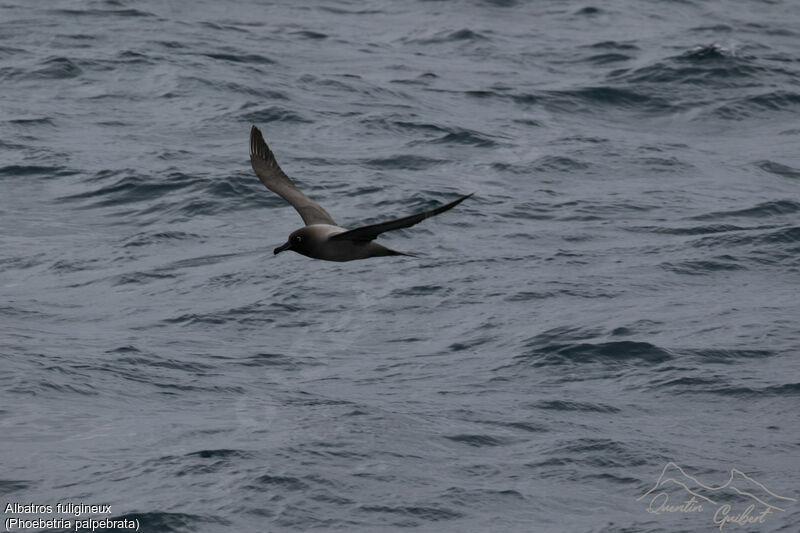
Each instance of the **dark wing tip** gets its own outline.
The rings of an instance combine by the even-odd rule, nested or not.
[[[472,192],[470,193],[465,195],[451,203],[446,205],[443,211],[445,211],[451,208],[472,197],[475,193],[476,192]]]
[[[424,213],[425,217],[423,218],[428,218],[439,214],[449,210],[471,197],[476,193],[472,192],[457,199],[451,202],[430,210]]]
[[[476,192],[472,192],[470,193],[465,195],[458,199],[458,203],[459,203],[467,199],[468,199],[476,194]]]
[[[266,143],[260,130],[254,125],[251,127],[250,140],[250,153],[251,157],[258,157],[264,160],[268,161],[274,157],[271,152]]]
[[[471,192],[473,193],[466,194],[455,200],[446,204],[440,206],[429,211],[432,216],[448,210],[454,207],[473,196],[476,192]]]

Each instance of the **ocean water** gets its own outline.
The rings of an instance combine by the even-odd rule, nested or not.
[[[57,511],[56,504],[111,505],[90,517],[138,520],[141,532],[291,531],[630,532],[720,531],[796,531],[800,520],[800,221],[800,3],[793,1],[440,1],[282,2],[3,0],[0,7],[0,489],[4,527],[15,530],[74,531],[76,516]],[[419,211],[474,191],[476,196],[444,214],[380,238],[386,245],[420,255],[333,264],[271,250],[303,223],[291,207],[263,187],[250,169],[247,138],[252,124],[260,127],[284,170],[346,228]],[[73,519],[73,525],[10,523],[9,519]],[[10,508],[6,505],[51,505],[53,510]]]

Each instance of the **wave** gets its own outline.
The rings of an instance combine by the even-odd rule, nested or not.
[[[654,116],[662,116],[685,111],[689,105],[665,94],[663,90],[650,88],[646,86],[627,83],[614,83],[616,84],[596,85],[566,89],[525,92],[516,92],[504,90],[467,90],[460,93],[473,98],[509,100],[525,108],[540,107],[555,113],[582,116],[594,116],[600,114],[606,114],[610,111],[624,112]],[[526,119],[525,124],[537,126],[539,122]]]
[[[597,7],[591,6],[586,6],[575,11],[575,15],[588,16],[593,16],[601,14],[605,12],[603,9]]]
[[[140,64],[153,65],[157,64],[157,60],[153,57],[133,50],[125,50],[118,53],[116,57],[117,58],[115,62],[110,62],[112,67],[117,67],[119,64],[126,65]]]
[[[573,466],[594,467],[606,471],[611,468],[618,468],[629,469],[634,466],[646,464],[647,458],[644,450],[627,444],[621,441],[605,438],[581,438],[576,440],[562,441],[542,451],[541,455],[550,457],[525,465],[534,468],[545,468]],[[559,468],[560,473],[566,472],[571,469]]]
[[[74,260],[60,259],[51,264],[48,269],[59,274],[74,273],[85,271],[99,267],[99,261],[96,259],[80,259]]]
[[[589,171],[593,166],[588,162],[565,156],[553,155],[544,155],[533,161],[519,163],[497,162],[491,163],[491,169],[501,172],[506,172],[519,175],[529,175],[535,173],[549,174],[554,172],[563,173],[568,173],[580,171]]]
[[[19,176],[66,176],[78,174],[78,171],[64,167],[58,166],[24,165],[11,165],[0,167],[0,176],[8,176],[12,177]]]
[[[585,45],[581,48],[587,48],[605,50],[623,51],[630,52],[640,50],[640,47],[630,41],[621,41],[608,40],[596,42],[590,45]]]
[[[132,284],[146,284],[154,281],[175,279],[175,278],[179,277],[173,274],[158,272],[134,272],[117,275],[110,279],[112,286],[120,286]]]
[[[585,412],[610,413],[617,413],[621,411],[620,409],[615,407],[598,403],[581,402],[562,400],[550,400],[548,401],[543,401],[532,404],[531,407],[538,409],[560,411]]]
[[[657,61],[651,65],[631,70],[623,69],[612,72],[609,76],[611,80],[628,84],[665,84],[678,87],[684,85],[715,88],[751,86],[753,80],[761,79],[768,71],[768,67],[759,65],[755,58],[741,57],[717,44],[699,46],[681,54]]]
[[[725,218],[764,218],[788,215],[800,212],[800,202],[791,200],[772,200],[774,201],[762,202],[752,207],[734,210],[724,211],[718,211],[700,215],[693,216],[692,220],[703,220]]]
[[[202,240],[201,235],[179,231],[159,231],[150,233],[144,232],[138,233],[126,239],[122,245],[124,247],[138,247],[166,243],[171,241],[194,240]]]
[[[49,9],[48,13],[56,15],[63,15],[69,17],[100,17],[104,18],[109,16],[130,17],[155,17],[154,14],[144,11],[130,8],[126,9],[65,9]]]
[[[291,371],[301,369],[308,366],[320,366],[324,364],[308,357],[303,357],[295,355],[284,355],[282,354],[259,352],[240,360],[236,363],[241,366],[252,367],[263,367],[278,368]]]
[[[637,341],[616,341],[596,343],[542,343],[538,337],[525,344],[532,347],[523,354],[513,357],[517,362],[535,367],[551,366],[597,364],[616,366],[639,365],[655,365],[671,360],[674,356],[667,350],[647,342]]]
[[[589,163],[568,157],[564,156],[559,156],[547,155],[537,159],[534,163],[534,169],[541,172],[572,172],[590,169]]]
[[[431,72],[426,72],[415,77],[406,79],[394,79],[390,81],[393,83],[416,85],[429,86],[433,81],[439,78],[437,75]]]
[[[318,9],[321,11],[323,11],[338,15],[366,15],[383,14],[384,12],[380,10],[370,9],[353,9],[351,10],[339,7],[335,7],[322,5]]]
[[[140,531],[156,531],[166,533],[176,532],[177,533],[188,531],[201,531],[211,527],[216,528],[227,527],[231,525],[231,522],[215,515],[203,515],[186,513],[164,512],[152,511],[154,512],[134,513],[113,517],[113,519],[120,520],[139,520]]]
[[[204,313],[186,313],[163,320],[165,324],[216,326],[222,326],[233,323],[239,328],[258,327],[278,322],[288,313],[299,310],[293,306],[274,302],[257,301],[252,303],[228,308],[222,308]]]
[[[403,297],[408,296],[418,296],[437,295],[444,296],[452,293],[454,289],[441,285],[430,284],[426,285],[415,285],[392,290],[390,295]]]
[[[800,383],[791,383],[767,385],[762,387],[736,385],[728,383],[720,383],[719,379],[710,379],[695,377],[681,377],[655,384],[656,387],[669,390],[670,394],[691,394],[740,398],[767,397],[784,398],[800,395]]]
[[[787,383],[789,384],[771,385],[763,387],[757,387],[737,386],[731,385],[716,387],[711,387],[705,390],[704,393],[724,396],[745,397],[777,397],[784,398],[800,395],[800,383]]]
[[[265,56],[257,54],[251,54],[236,52],[227,53],[217,52],[208,52],[200,54],[202,56],[217,60],[237,63],[258,64],[275,64],[275,61]]]
[[[301,491],[307,488],[309,486],[298,478],[291,476],[279,476],[266,474],[258,477],[255,481],[257,485],[269,487],[277,487],[282,491]]]
[[[115,206],[125,204],[141,202],[161,198],[167,193],[198,186],[203,180],[175,171],[162,178],[156,179],[134,175],[121,177],[114,183],[91,190],[62,197],[62,200],[72,201],[92,199],[96,201],[91,205],[97,207]]]
[[[483,0],[483,3],[496,7],[504,8],[508,8],[513,7],[519,4],[519,0]]]
[[[618,53],[605,53],[601,54],[597,54],[583,59],[581,61],[599,65],[603,65],[628,61],[634,59],[634,56]]]
[[[299,30],[301,31],[296,31],[289,33],[294,36],[299,36],[307,39],[316,40],[323,40],[329,37],[327,34],[319,32],[307,30]]]
[[[217,22],[203,21],[198,24],[203,27],[211,30],[224,32],[225,31],[231,31],[245,34],[250,33],[250,30],[241,26],[246,26],[246,24],[242,24],[237,22],[231,23],[230,21],[226,22]]]
[[[410,39],[406,40],[407,43],[427,45],[469,41],[487,41],[488,37],[478,32],[466,28],[455,31],[445,31],[439,32],[429,37]]]
[[[679,274],[686,275],[708,275],[723,271],[746,270],[746,267],[740,264],[737,259],[729,255],[724,255],[716,258],[706,259],[689,260],[678,262],[666,262],[659,265],[663,269]]]
[[[437,137],[427,140],[412,141],[411,145],[428,143],[433,144],[446,144],[465,145],[481,147],[494,147],[500,145],[487,134],[475,130],[411,120],[403,117],[392,118],[388,117],[362,119],[361,124],[372,130],[376,130],[393,133],[416,133],[427,136],[437,135]]]
[[[5,495],[26,490],[32,488],[35,484],[34,482],[23,480],[14,480],[0,479],[0,494]]]
[[[720,233],[725,233],[737,231],[742,231],[760,228],[756,227],[746,227],[729,224],[711,224],[707,225],[682,227],[650,226],[636,226],[625,228],[625,231],[650,233],[670,235],[704,235]]]
[[[262,124],[272,122],[301,123],[312,123],[312,121],[295,112],[282,107],[273,105],[263,109],[242,114],[241,117],[244,121],[254,124]]]
[[[787,178],[798,179],[800,178],[800,169],[792,167],[768,160],[761,160],[753,164],[765,172]]]
[[[603,65],[627,61],[635,59],[636,53],[641,49],[631,42],[623,42],[608,40],[578,47],[584,50],[589,50],[592,55],[585,57],[580,57],[574,61],[577,63],[587,63],[593,65]]]
[[[715,117],[727,120],[742,120],[763,115],[766,112],[800,112],[800,93],[782,90],[777,90],[755,95],[741,97],[734,99],[715,107],[711,113]]]
[[[410,154],[403,154],[381,158],[375,158],[362,160],[362,164],[369,168],[384,170],[395,170],[399,169],[406,170],[413,170],[417,171],[424,170],[446,163],[446,160]]]
[[[683,106],[667,98],[657,95],[653,92],[626,84],[620,86],[604,85],[565,90],[551,91],[546,91],[538,95],[534,94],[527,94],[512,96],[515,102],[524,104],[539,103],[545,107],[556,111],[591,115],[604,111],[609,108],[647,114],[655,116],[669,114],[682,110]]]
[[[105,359],[99,363],[99,368],[104,371],[111,371],[124,370],[134,372],[142,372],[149,368],[161,372],[173,370],[195,375],[203,375],[214,370],[215,366],[188,357],[184,360],[169,357],[141,350],[133,345],[125,345],[114,349],[106,350],[104,353],[115,357]],[[142,382],[147,381],[147,376],[139,376]]]
[[[782,265],[786,267],[796,267],[800,262],[800,247],[795,245],[800,242],[800,226],[789,226],[781,228],[744,233],[722,233],[693,240],[690,244],[693,248],[704,249],[716,249],[726,252],[721,255],[708,259],[700,259],[674,263],[666,263],[661,266],[683,274],[700,274],[709,273],[715,270],[735,270],[746,268],[749,262],[753,268],[760,268],[766,265]]]
[[[764,349],[725,349],[716,348],[712,349],[705,349],[691,350],[688,353],[702,360],[703,363],[733,363],[741,360],[762,359],[769,358],[777,355],[776,351]]]
[[[415,519],[436,522],[444,520],[452,520],[460,518],[464,516],[462,513],[442,507],[415,505],[406,506],[402,505],[360,505],[359,511],[364,512],[394,515],[410,519]],[[395,524],[396,526],[413,527],[419,525],[416,521],[409,522],[404,519],[402,522]]]
[[[499,144],[488,137],[489,136],[473,131],[461,129],[446,134],[443,136],[429,142],[433,144],[456,144],[480,147],[493,147]]]
[[[38,117],[36,118],[28,118],[14,119],[8,120],[9,123],[22,126],[38,126],[43,125],[52,126],[56,124],[53,119],[49,117]],[[6,145],[9,147],[17,148],[17,149],[26,147],[23,145]]]
[[[239,110],[244,112],[255,107],[259,108],[263,106],[260,101],[271,101],[278,100],[285,101],[289,99],[286,93],[268,85],[239,83],[227,79],[213,78],[207,78],[196,76],[180,76],[181,89],[190,92],[195,91],[200,88],[231,95],[239,94],[256,97],[258,101],[249,101],[241,105]],[[292,114],[300,118],[300,115],[290,110],[281,108],[273,105],[265,110],[257,109],[254,113],[274,113],[275,117],[267,117],[267,121],[280,120],[280,113]],[[311,122],[303,119],[298,122]],[[228,120],[227,113],[224,120]],[[241,115],[246,119],[248,115]]]
[[[230,176],[213,178],[186,174],[175,170],[163,176],[143,176],[130,169],[99,171],[83,181],[88,190],[60,197],[62,201],[74,202],[83,201],[88,208],[117,208],[114,214],[121,217],[139,216],[141,224],[168,219],[177,220],[200,215],[211,215],[216,213],[268,206],[281,206],[286,204],[276,196],[263,194],[261,184],[246,171]],[[198,238],[198,235],[164,232],[156,232],[156,239],[170,239]],[[125,247],[154,243],[154,239],[146,234],[139,234],[132,243],[126,243]],[[87,185],[99,183],[88,189]],[[124,206],[129,209],[118,209]]]
[[[22,74],[23,78],[37,80],[50,79],[59,80],[76,78],[83,74],[83,70],[79,67],[77,63],[65,57],[53,57],[41,63],[39,68]]]
[[[214,449],[210,450],[202,450],[185,454],[186,457],[212,458],[247,457],[251,455],[246,452],[241,450],[225,449]]]
[[[509,443],[508,439],[496,437],[490,435],[480,434],[458,434],[456,435],[445,436],[445,438],[456,443],[463,444],[474,447],[491,447],[504,445]]]
[[[478,506],[494,506],[507,504],[518,505],[526,501],[525,496],[516,490],[510,489],[503,490],[497,489],[477,488],[455,487],[450,487],[439,497],[456,505],[471,508]]]
[[[12,57],[21,53],[25,53],[25,49],[8,46],[0,46],[0,58]]]
[[[50,397],[54,395],[59,397],[70,396],[91,396],[96,397],[101,394],[95,385],[89,382],[89,376],[84,372],[61,365],[57,367],[50,366],[42,369],[36,377],[21,378],[8,387],[8,391],[14,393]]]

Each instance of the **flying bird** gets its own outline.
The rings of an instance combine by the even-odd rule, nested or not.
[[[256,126],[252,126],[250,136],[250,154],[252,166],[259,179],[266,187],[280,196],[296,209],[306,225],[291,233],[286,243],[274,249],[274,254],[289,250],[312,258],[333,261],[347,261],[384,256],[414,256],[413,254],[389,249],[374,240],[384,232],[413,226],[425,219],[444,212],[454,207],[474,194],[468,194],[454,201],[427,211],[387,221],[360,227],[350,230],[339,227],[328,212],[298,189],[288,176],[283,172],[265,141],[260,130]]]

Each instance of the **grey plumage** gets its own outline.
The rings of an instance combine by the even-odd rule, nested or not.
[[[391,250],[374,241],[377,236],[384,232],[412,226],[427,218],[437,215],[454,207],[474,194],[468,194],[452,202],[427,211],[379,223],[364,226],[351,230],[339,227],[327,211],[299,190],[287,175],[281,169],[259,130],[256,126],[252,126],[250,137],[250,155],[253,168],[260,181],[269,189],[279,195],[296,209],[306,225],[292,233],[286,243],[274,250],[275,255],[288,249],[313,258],[335,261],[347,261],[372,257],[395,255],[413,256],[413,254]]]
[[[278,164],[273,154],[264,140],[261,132],[256,126],[252,126],[250,138],[250,153],[252,166],[259,179],[266,187],[280,196],[294,207],[299,213],[306,225],[317,224],[324,224],[337,225],[327,211],[300,191],[283,171]]]

